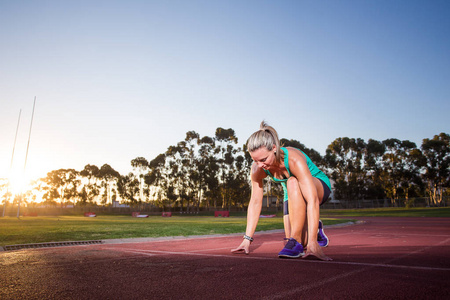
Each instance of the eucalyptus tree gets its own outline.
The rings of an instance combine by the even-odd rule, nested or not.
[[[187,183],[188,199],[192,199],[194,205],[198,212],[203,196],[205,196],[207,200],[206,206],[209,207],[209,198],[217,195],[216,191],[218,186],[217,173],[219,169],[214,153],[215,149],[215,141],[212,137],[205,136],[201,138],[194,130],[187,132],[185,140],[183,144],[184,148],[184,159],[182,159],[183,172],[187,175]]]
[[[228,193],[229,185],[230,180],[233,178],[233,172],[234,156],[237,151],[233,146],[238,143],[238,138],[237,138],[233,129],[224,129],[220,127],[216,129],[215,136],[216,146],[215,153],[217,157],[217,161],[220,167],[219,171],[219,175],[220,189],[222,197],[222,208],[225,208],[229,202],[229,197]]]
[[[178,200],[182,210],[183,202],[188,198],[187,194],[188,184],[187,182],[188,178],[187,169],[189,160],[186,157],[187,146],[185,141],[181,141],[175,146],[169,146],[167,150],[164,154],[160,154],[156,159],[152,161],[152,165],[150,171],[147,175],[147,183],[153,185],[153,190],[157,192],[158,198],[162,201],[167,201],[169,206],[174,206],[176,201]]]
[[[31,180],[29,190],[26,192],[29,193],[29,200],[31,204],[36,205],[42,201],[42,197],[45,191],[44,190],[46,183],[44,182],[41,179]],[[74,194],[75,192],[74,198],[80,199],[79,198],[78,191],[77,189],[78,185],[75,185],[75,189]],[[81,181],[77,180],[77,184]]]
[[[165,210],[166,203],[168,199],[169,180],[166,165],[166,156],[164,153],[157,156],[157,157],[149,162],[149,171],[144,178],[145,178],[145,182],[150,188],[150,195],[151,199],[157,203],[159,207]]]
[[[145,199],[144,184],[145,184],[144,177],[145,175],[148,171],[148,160],[143,157],[137,157],[131,161],[131,165],[133,168],[136,173],[137,171],[137,176],[139,180],[139,201],[144,203]]]
[[[76,189],[78,172],[73,169],[60,169],[49,172],[43,180],[47,185],[47,193],[44,195],[46,199],[53,200],[57,197],[60,201],[62,207],[66,201],[71,199],[75,195],[74,190]]]
[[[86,186],[82,186],[82,187],[78,194],[79,201],[78,203],[84,206],[85,205],[87,204],[89,198],[88,195],[87,191]]]
[[[232,203],[232,199],[234,196],[233,191],[236,187],[236,175],[238,171],[236,168],[237,157],[235,156],[239,149],[235,149],[232,144],[228,144],[226,148],[226,152],[224,158],[224,167],[225,167],[222,178],[224,179],[222,185],[223,201],[222,206],[223,208],[227,207],[231,207]]]
[[[408,140],[404,140],[401,144],[399,154],[402,160],[402,165],[400,181],[400,186],[403,192],[404,197],[407,205],[409,205],[409,197],[412,191],[417,195],[422,185],[422,182],[420,174],[421,170],[425,165],[425,158],[422,153],[417,147],[415,143]]]
[[[74,169],[66,169],[65,171],[65,175],[63,178],[64,188],[60,189],[63,191],[64,200],[65,199],[72,201],[75,204],[78,198],[78,186],[80,185],[79,172]]]
[[[240,149],[238,149],[238,154],[235,159],[234,170],[234,175],[231,179],[230,190],[230,195],[232,200],[231,205],[237,206],[243,209],[248,203],[250,199],[251,191],[251,186],[249,178],[249,174],[251,166],[251,162],[248,161],[245,157],[245,153]]]
[[[3,199],[2,204],[3,202],[2,217],[6,216],[5,215],[6,207],[8,203],[8,201],[12,195],[12,194],[9,188],[9,180],[5,179],[0,179],[0,187],[1,195],[0,199]]]
[[[218,176],[219,165],[214,154],[215,148],[215,141],[212,137],[205,136],[200,139],[199,144],[199,157],[198,161],[199,179],[200,199],[204,195],[206,199],[206,208],[209,209],[210,205],[210,200],[215,199],[219,196],[218,189],[219,185]],[[201,200],[200,200],[198,204],[199,205]]]
[[[413,197],[423,194],[424,186],[422,175],[422,171],[426,164],[426,159],[421,150],[417,149],[414,143],[414,148],[411,148],[408,152],[404,162],[405,164],[405,180],[401,183],[404,190],[406,202],[406,205],[409,206],[410,204],[409,198],[412,194]]]
[[[191,201],[195,204],[199,196],[200,177],[199,170],[199,159],[197,155],[199,135],[194,131],[187,132],[185,140],[180,142],[175,146],[170,146],[165,154],[166,158],[166,167],[168,167],[168,180],[170,183],[167,196],[172,201],[178,200],[181,211],[186,203],[186,212],[189,212],[191,207]]]
[[[104,164],[100,169],[99,173],[99,177],[103,179],[104,180],[104,184],[106,196],[106,198],[104,202],[109,203],[109,201],[112,205],[112,197],[111,195],[114,183],[115,184],[117,184],[118,179],[120,178],[120,173],[115,170],[108,164]]]
[[[402,167],[403,167],[400,154],[401,148],[401,141],[394,138],[393,138],[382,141],[386,148],[386,150],[383,156],[383,179],[384,187],[386,194],[391,200],[392,204],[395,204],[398,198],[398,191],[400,184],[402,174]]]
[[[443,196],[446,190],[450,185],[450,135],[445,133],[440,133],[439,135],[435,135],[432,139],[424,139],[421,148],[426,160],[424,177],[427,182],[427,191],[432,205],[438,205],[445,204],[443,201]]]
[[[54,188],[48,185],[47,184],[45,188],[44,186],[44,193],[42,197],[44,201],[45,204],[50,205],[57,205],[59,199],[60,203],[60,195],[57,188]]]
[[[311,148],[306,147],[305,145],[298,141],[293,139],[288,140],[288,139],[283,138],[280,140],[280,144],[284,147],[293,147],[298,149],[302,151],[313,161],[316,166],[320,168],[323,172],[327,173],[327,167],[323,157],[321,156],[319,152]]]
[[[367,188],[367,197],[371,199],[385,199],[385,191],[383,185],[383,156],[386,150],[386,146],[381,142],[373,139],[369,139],[366,146],[365,151],[364,158],[364,169],[366,173],[367,178],[366,182]]]
[[[131,206],[138,205],[140,200],[140,187],[139,178],[131,172],[126,175],[120,175],[117,180],[117,189],[118,193],[122,199],[122,201]]]
[[[366,146],[365,140],[345,137],[343,138],[338,138],[329,145],[326,151],[325,160],[327,164],[331,169],[330,174],[331,179],[334,181],[334,192],[337,198],[352,200],[364,198],[366,192],[365,181],[365,173],[363,169],[363,162],[364,150]]]
[[[99,194],[100,190],[99,182],[100,176],[100,170],[97,166],[88,164],[84,168],[80,173],[81,176],[87,179],[87,183],[84,184],[80,193],[81,202],[84,204],[89,203],[94,203],[96,198]]]
[[[407,140],[402,141],[397,139],[388,139],[383,141],[386,150],[383,156],[383,161],[384,185],[387,196],[390,197],[392,202],[396,204],[402,191],[404,192],[402,196],[408,200],[409,192],[418,178],[420,166],[420,153],[416,151],[416,144]]]
[[[183,156],[185,147],[184,146],[185,142],[180,142],[175,146],[169,146],[165,154],[165,163],[164,168],[167,175],[166,190],[166,196],[169,203],[169,206],[173,206],[178,199],[180,205],[182,207],[184,196],[184,188],[183,183],[185,174],[183,171],[182,156]]]
[[[190,202],[192,199],[193,206],[199,209],[201,190],[202,183],[201,172],[202,165],[199,156],[198,151],[200,140],[199,134],[194,131],[190,131],[186,133],[185,144],[184,142],[185,152],[184,157],[182,161],[185,174],[186,182],[185,181],[187,200],[187,211],[191,210],[190,209]]]
[[[74,176],[70,181],[70,183],[65,193],[65,198],[71,201],[74,205],[78,204],[79,200],[80,200],[79,193],[79,188],[81,185],[81,181],[79,176],[79,172],[74,170],[73,169],[71,170],[75,171]]]

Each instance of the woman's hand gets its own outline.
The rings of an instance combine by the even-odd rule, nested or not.
[[[231,250],[232,253],[237,253],[235,254],[244,253],[247,255],[249,254],[250,241],[246,239],[243,239],[243,240],[239,247]]]
[[[303,259],[308,258],[317,259],[325,261],[331,261],[332,259],[325,255],[322,250],[320,246],[318,245],[317,240],[316,242],[308,243],[307,248],[307,250],[304,256],[303,255]]]

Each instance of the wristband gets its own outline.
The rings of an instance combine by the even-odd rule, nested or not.
[[[253,242],[254,239],[251,237],[247,235],[245,235],[244,234],[243,239],[246,239],[250,241],[251,242]]]

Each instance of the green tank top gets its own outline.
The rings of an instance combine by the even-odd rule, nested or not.
[[[331,184],[328,178],[312,161],[304,152],[298,149],[300,151],[305,155],[306,160],[308,168],[311,173],[312,176],[321,180],[331,189]],[[271,174],[269,170],[264,170],[265,172],[274,182],[281,183],[282,187],[283,187],[284,197],[284,201],[287,201],[288,199],[287,187],[286,183],[288,179],[288,178],[284,179],[280,179],[276,178]],[[284,152],[284,164],[287,171],[288,171],[289,177],[293,176],[292,175],[290,171],[289,164],[289,157],[288,150],[284,147],[279,148]]]

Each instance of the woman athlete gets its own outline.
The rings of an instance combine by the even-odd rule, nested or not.
[[[319,206],[327,200],[331,192],[330,182],[326,175],[315,166],[307,155],[298,149],[290,147],[280,147],[280,142],[276,130],[268,125],[263,121],[260,126],[260,130],[252,134],[247,142],[247,148],[254,162],[251,168],[251,178],[252,192],[247,214],[247,226],[243,241],[238,248],[230,250],[234,253],[243,253],[248,254],[260,215],[263,196],[263,179],[269,176],[276,182],[280,182],[283,186],[285,195],[284,200],[284,220],[286,237],[288,241],[285,246],[279,253],[279,257],[292,258],[313,256],[322,260],[332,260],[323,253],[319,243],[323,246],[328,246],[328,239],[323,232],[322,224],[319,218]],[[306,254],[303,252],[306,247]]]

